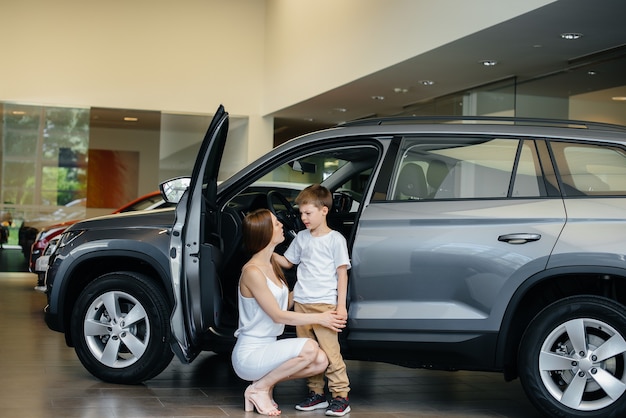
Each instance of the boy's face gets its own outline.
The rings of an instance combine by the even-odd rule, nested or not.
[[[314,230],[324,223],[325,223],[325,219],[328,212],[328,208],[324,206],[325,207],[319,208],[312,204],[304,204],[299,207],[302,221],[308,230]]]

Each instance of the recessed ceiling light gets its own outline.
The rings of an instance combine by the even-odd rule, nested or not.
[[[597,72],[593,70],[589,70],[587,73],[588,75],[593,76],[597,75]]]
[[[575,40],[580,38],[584,35],[582,33],[578,33],[570,32],[568,33],[564,33],[560,34],[560,36],[562,39],[569,40]]]
[[[370,97],[374,100],[377,100],[381,101],[385,100],[385,96],[375,95]]]
[[[488,67],[497,65],[498,61],[494,60],[484,60],[480,61],[480,65],[481,64]]]
[[[138,118],[134,117],[124,117],[123,120],[129,122],[137,122],[138,120]]]
[[[345,108],[335,108],[332,110],[338,112],[343,113],[347,112],[347,109]]]
[[[431,80],[420,80],[418,83],[425,86],[431,86],[435,84],[435,82]]]
[[[626,101],[626,96],[616,96],[612,97],[612,100],[617,101]]]
[[[403,88],[397,87],[393,89],[395,93],[407,93],[409,90],[407,88]]]

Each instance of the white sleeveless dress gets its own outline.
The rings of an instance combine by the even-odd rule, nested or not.
[[[242,296],[240,288],[238,288],[239,327],[235,333],[237,340],[231,356],[233,368],[237,375],[244,380],[251,381],[256,381],[288,360],[298,356],[308,338],[297,338],[277,339],[284,331],[284,324],[277,324],[266,314],[255,299]],[[284,285],[280,287],[266,277],[268,287],[276,299],[281,309],[286,310],[288,305],[288,288]]]

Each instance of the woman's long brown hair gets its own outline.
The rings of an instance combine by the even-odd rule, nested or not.
[[[255,254],[267,246],[271,241],[273,234],[273,225],[271,213],[268,209],[259,209],[249,213],[244,219],[243,226],[243,241],[246,248],[251,254]],[[287,286],[287,280],[281,267],[272,258],[271,262],[275,275]]]

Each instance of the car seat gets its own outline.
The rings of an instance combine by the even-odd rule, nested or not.
[[[422,199],[428,196],[428,189],[425,175],[421,166],[413,163],[408,163],[401,170],[397,181],[395,197],[396,200],[417,200]]]

